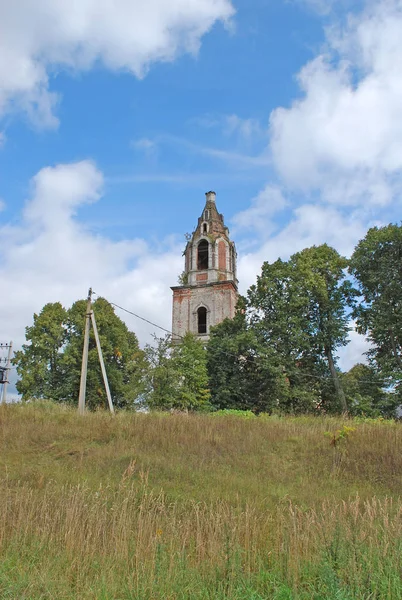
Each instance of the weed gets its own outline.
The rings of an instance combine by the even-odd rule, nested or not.
[[[351,434],[356,431],[357,428],[343,425],[343,427],[337,430],[333,433],[325,432],[326,436],[330,437],[330,444],[333,448],[333,472],[335,475],[339,475],[343,463],[347,455],[347,441]]]

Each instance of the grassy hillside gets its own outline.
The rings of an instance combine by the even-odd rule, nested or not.
[[[158,599],[319,600],[402,599],[401,559],[402,553],[402,425],[383,422],[348,422],[327,418],[241,418],[234,416],[120,414],[113,418],[102,412],[79,418],[75,412],[49,404],[0,407],[1,452],[0,525],[0,597],[16,599]],[[355,429],[333,444],[333,435],[345,425]]]

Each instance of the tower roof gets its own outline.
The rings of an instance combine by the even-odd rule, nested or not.
[[[206,202],[201,216],[199,217],[197,226],[192,237],[193,240],[201,235],[205,234],[205,224],[207,224],[208,235],[215,238],[224,236],[229,242],[229,229],[225,226],[223,215],[218,212],[216,204],[216,194],[213,190],[205,193],[206,198]]]

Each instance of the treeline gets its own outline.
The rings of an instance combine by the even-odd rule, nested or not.
[[[213,328],[207,346],[188,333],[179,344],[173,344],[168,336],[141,350],[134,332],[130,332],[105,299],[96,299],[94,307],[114,405],[123,408],[136,408],[193,410],[238,409],[272,413],[345,412],[356,415],[395,417],[402,402],[402,227],[391,224],[381,228],[372,228],[356,247],[349,260],[327,245],[314,246],[292,255],[288,261],[265,262],[256,282],[239,301],[236,317]],[[59,402],[76,402],[78,395],[86,301],[78,301],[68,310],[59,303],[47,304],[26,330],[26,343],[14,358],[19,376],[17,388],[23,399],[49,398]],[[346,374],[337,367],[337,352],[349,342],[349,332],[354,327],[371,342],[366,364],[357,364]],[[94,339],[90,339],[87,402],[91,409],[106,403]]]

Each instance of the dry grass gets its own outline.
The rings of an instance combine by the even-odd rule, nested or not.
[[[0,410],[1,469],[0,508],[0,598],[159,599],[278,599],[397,600],[402,598],[401,553],[402,549],[401,456],[402,427],[398,424],[360,423],[349,439],[338,470],[334,472],[333,450],[324,434],[342,425],[334,419],[243,419],[231,417],[120,414],[114,420],[102,412],[81,418],[71,411],[47,404],[5,407]]]

